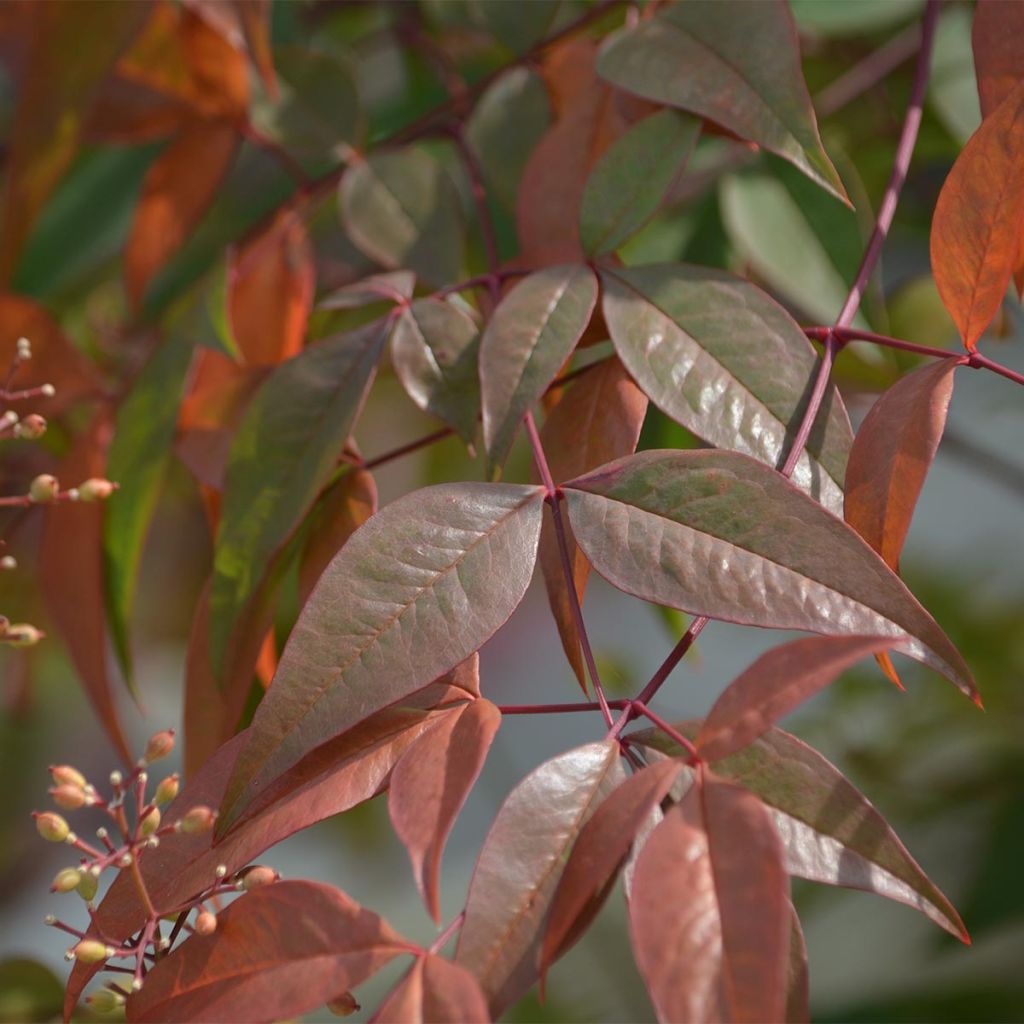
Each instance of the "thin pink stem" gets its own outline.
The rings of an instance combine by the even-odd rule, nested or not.
[[[686,750],[692,762],[699,762],[700,758],[695,745],[671,725],[650,709],[647,705],[640,701],[633,701],[632,705],[637,713],[646,717],[659,729]]]
[[[1018,384],[1024,385],[1024,375],[1000,364],[975,351],[970,353],[968,357],[968,364],[974,367],[984,368],[990,371],[1000,375]]]
[[[580,702],[576,703],[552,704],[506,705],[498,705],[500,712],[504,715],[524,715],[570,713],[597,711],[602,710],[602,706],[597,702]],[[630,702],[626,700],[616,699],[607,702],[610,709],[621,709],[627,707]]]
[[[825,341],[830,333],[844,343],[851,341],[865,341],[885,347],[901,350],[932,357],[947,358],[958,354],[946,349],[922,345],[870,332],[849,328],[807,327],[803,331],[808,337],[821,342]]]
[[[462,925],[465,919],[465,909],[463,909],[444,929],[427,950],[429,954],[437,954],[446,944]]]

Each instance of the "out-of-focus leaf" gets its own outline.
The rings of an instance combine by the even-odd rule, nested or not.
[[[860,0],[852,5],[843,0],[788,0],[798,27],[803,31],[828,38],[838,38],[881,30],[911,19],[923,7],[923,0]]]
[[[200,1019],[207,1020],[268,1022],[299,1015],[324,1004],[335,995],[364,981],[396,956],[415,949],[382,919],[331,886],[309,881],[283,881],[249,892],[218,914],[218,928],[211,936],[194,935],[149,970],[144,987],[130,996],[125,1010],[130,1022]]]
[[[756,286],[719,270],[673,263],[651,267],[602,270],[604,316],[619,356],[639,385],[664,412],[713,446],[745,452],[776,468],[784,461],[809,399],[808,383],[818,359],[804,333],[787,312]],[[837,515],[842,511],[842,487],[848,453],[854,437],[838,391],[830,390],[793,475],[793,481]]]
[[[552,899],[539,961],[542,981],[552,963],[577,940],[600,906],[598,899],[611,887],[637,835],[668,793],[683,769],[682,762],[667,760],[650,765],[624,781],[604,800],[583,827],[573,847]]]
[[[464,242],[459,199],[453,183],[443,165],[425,151],[409,147],[404,149],[376,152],[351,165],[341,180],[339,196],[342,219],[351,241],[369,257],[388,268],[411,268],[418,277],[440,286],[458,279],[462,265]]]
[[[363,136],[363,121],[357,84],[351,68],[338,54],[293,45],[276,48],[274,54],[280,85],[280,97],[276,100],[262,99],[254,104],[253,123],[258,130],[278,143],[291,155],[315,165],[335,158],[342,144],[357,145]]]
[[[63,984],[49,968],[33,960],[13,957],[0,961],[0,1023],[5,1024],[44,1024],[60,1015],[63,999]]]
[[[794,906],[790,903],[790,924],[789,963],[786,1008],[784,1018],[787,1024],[806,1024],[810,1021],[809,1006],[809,979],[808,956],[803,933],[798,914]]]
[[[632,946],[660,1022],[693,1021],[780,1022],[784,1019],[789,955],[790,905],[781,845],[767,809],[754,794],[704,772],[680,803],[671,808],[647,841],[637,861],[629,909]]]
[[[517,0],[467,0],[471,17],[492,34],[496,41],[517,53],[522,53],[548,33],[562,0],[532,0],[526,5]]]
[[[315,510],[299,563],[299,606],[304,605],[323,572],[353,533],[377,511],[377,489],[372,475],[367,471],[357,468],[342,476],[340,480],[329,489]]]
[[[138,569],[145,539],[171,451],[185,379],[192,358],[193,342],[187,334],[172,334],[159,347],[134,382],[133,388],[118,410],[107,466],[107,475],[121,486],[106,500],[103,521],[103,545],[106,606],[114,646],[122,671],[131,686],[133,677],[129,624],[135,597]]]
[[[638,122],[616,141],[596,164],[587,181],[581,200],[579,234],[584,251],[589,255],[616,250],[652,217],[666,193],[682,172],[700,134],[701,120],[670,110],[662,110]]]
[[[488,458],[488,472],[493,476],[504,462],[524,415],[539,398],[572,352],[589,323],[597,299],[598,285],[593,271],[582,265],[564,265],[539,271],[522,280],[499,304],[485,328],[480,345],[480,375],[484,440]]]
[[[959,155],[944,184],[936,204],[931,231],[931,265],[941,297],[952,316],[967,348],[972,351],[999,308],[1018,262],[1019,239],[1024,229],[1024,82],[1020,83],[984,122]]]
[[[228,313],[232,334],[238,350],[249,364],[273,364],[296,355],[302,348],[315,291],[316,273],[311,245],[301,218],[291,209],[282,209],[272,220],[265,230],[238,249],[232,250],[229,257],[228,284]]]
[[[295,528],[332,472],[361,407],[386,339],[386,323],[378,320],[353,332],[314,345],[274,370],[249,404],[231,447],[220,526],[215,543],[213,588],[211,594],[211,638],[215,669],[220,667],[233,624],[258,585],[268,560]]]
[[[143,4],[84,3],[57,0],[30,7],[28,13],[27,57],[18,86],[13,122],[6,134],[5,180],[0,251],[0,285],[9,284],[21,251],[39,213],[73,159],[82,137],[85,117],[105,75],[141,27],[149,9]]]
[[[518,187],[529,157],[547,128],[550,120],[550,105],[543,83],[536,73],[525,67],[514,67],[499,76],[478,99],[466,124],[466,138],[481,166],[488,190],[510,210],[515,210]]]
[[[460,966],[434,954],[418,957],[410,970],[375,1013],[372,1020],[381,1024],[423,1024],[428,1021],[443,1021],[449,1024],[485,1024],[490,1020],[487,1003],[473,975]]]
[[[467,704],[446,717],[420,736],[395,766],[389,790],[388,807],[395,833],[405,845],[409,853],[417,886],[431,916],[440,924],[440,869],[443,850],[452,826],[482,768],[491,744],[501,722],[501,712],[487,700],[478,700]]]
[[[270,46],[270,28],[271,0],[185,0],[186,5],[195,11],[220,33],[231,46],[240,51],[247,51],[267,90],[273,95],[278,88]]]
[[[555,483],[571,479],[614,459],[635,451],[648,405],[647,397],[633,382],[618,359],[611,357],[598,366],[591,368],[568,389],[547,417],[541,431],[541,438]],[[567,658],[581,686],[586,691],[583,661],[564,570],[551,517],[546,517],[542,527],[538,559],[543,575],[550,605]],[[577,546],[566,523],[567,543],[578,600],[582,601],[590,571],[589,562]]]
[[[476,651],[506,621],[521,600],[532,574],[540,526],[542,491],[535,487],[469,483],[436,486],[416,491],[385,507],[353,535],[326,571],[293,630],[272,685],[258,709],[223,802],[218,827],[222,836],[263,789],[315,748],[352,728],[371,714],[414,693]]]
[[[46,508],[41,544],[39,568],[40,584],[49,614],[65,643],[68,654],[88,697],[116,752],[126,766],[135,761],[125,735],[114,697],[114,682],[107,653],[108,630],[104,596],[103,559],[103,503],[63,503]],[[65,488],[76,485],[89,478],[104,476],[112,424],[102,411],[77,440],[54,474]]]
[[[395,302],[411,299],[415,285],[415,275],[410,271],[400,270],[379,274],[370,275],[336,290],[318,303],[318,309],[335,310],[351,309],[386,301]]]
[[[395,323],[391,341],[393,366],[408,394],[421,409],[439,417],[456,430],[467,444],[472,444],[476,434],[480,405],[480,390],[478,360],[479,332],[476,324],[468,314],[451,303],[426,297],[405,306]]]
[[[950,134],[962,145],[982,123],[971,43],[972,10],[960,5],[942,5],[936,29],[928,94],[931,103]]]
[[[979,0],[975,8],[972,26],[972,46],[981,112],[984,118],[989,117],[1024,78],[1024,71],[1018,42],[1024,29],[1024,12],[1018,4],[997,2],[993,0]]]
[[[125,250],[125,282],[131,305],[138,307],[151,280],[180,248],[199,222],[213,198],[234,157],[238,144],[238,137],[233,126],[227,121],[197,121],[176,137],[147,172]]]
[[[460,932],[455,961],[475,976],[488,1001],[492,1016],[497,1017],[532,985],[538,977],[537,958],[549,909],[567,854],[590,815],[624,778],[616,742],[606,741],[575,748],[542,764],[516,786],[500,809],[481,850],[467,896],[466,916]]]
[[[614,35],[603,45],[597,67],[601,76],[620,87],[648,99],[686,110],[708,119],[786,159],[835,196],[847,202],[841,181],[821,144],[813,107],[803,78],[795,27],[786,4],[772,0],[752,4],[739,0],[719,0],[713,5],[681,4],[662,9],[654,17]]]
[[[865,241],[853,211],[840,205],[785,165],[776,164],[774,175],[758,171],[727,176],[720,185],[721,212],[731,240],[756,273],[791,305],[806,311],[817,322],[832,323],[842,308],[858,269]],[[863,329],[870,325],[859,312],[853,323]]]
[[[759,658],[724,690],[711,709],[697,737],[696,746],[701,757],[708,761],[717,761],[748,745],[769,729],[774,722],[788,714],[811,696],[832,682],[838,675],[869,654],[878,654],[889,647],[892,641],[884,637],[817,637],[798,640],[770,650]]]
[[[785,847],[788,873],[828,884],[866,890],[915,908],[956,937],[966,940],[968,935],[955,909],[917,864],[888,823],[869,802],[829,761],[797,738],[774,727],[748,747],[713,765],[714,771],[753,792],[771,809]],[[674,757],[687,753],[655,728],[630,734],[630,739]],[[700,722],[674,723],[679,732],[690,739],[696,736]]]
[[[737,452],[702,451],[648,451],[612,463],[564,486],[575,538],[597,571],[616,586],[643,599],[724,620],[775,628],[802,629],[822,634],[892,637],[892,648],[936,669],[973,700],[978,695],[970,670],[944,632],[881,558],[850,528],[769,467]]]
[[[939,446],[953,389],[953,374],[960,360],[952,358],[933,362],[905,376],[877,400],[858,430],[847,469],[844,518],[882,557],[893,570],[898,571],[899,559],[921,489]]]

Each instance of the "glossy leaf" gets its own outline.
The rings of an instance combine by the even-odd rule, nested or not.
[[[534,487],[468,483],[436,486],[417,491],[387,506],[355,533],[328,568],[294,628],[275,677],[257,712],[225,796],[218,826],[223,835],[265,787],[316,748],[352,728],[369,715],[417,691],[476,651],[509,617],[522,598],[532,574],[540,525],[542,491]]]
[[[345,335],[318,343],[276,369],[250,402],[230,449],[221,522],[215,545],[211,629],[215,669],[220,667],[233,624],[258,585],[267,560],[296,527],[332,471],[361,408],[386,339],[386,324],[378,321]]]
[[[603,47],[598,62],[598,72],[611,83],[650,100],[683,109],[706,118],[788,160],[823,187],[845,201],[846,195],[841,182],[822,146],[813,109],[802,74],[797,37],[787,5],[777,0],[749,3],[738,0],[721,0],[713,5],[679,4],[659,11],[657,15],[612,37]]]
[[[891,637],[893,649],[932,666],[974,700],[978,694],[970,671],[949,639],[898,578],[857,534],[778,474],[761,463],[735,452],[701,451],[648,451],[610,464],[565,486],[567,504],[576,539],[596,570],[617,587],[646,600],[719,619],[772,628],[802,629],[823,634]]]
[[[106,472],[120,487],[106,500],[103,518],[103,546],[106,607],[115,649],[125,678],[132,683],[132,665],[129,628],[143,546],[169,460],[183,388],[193,352],[192,338],[173,334],[162,343],[135,380],[134,387],[119,407]]]
[[[571,353],[587,327],[597,299],[597,281],[592,271],[584,266],[564,265],[539,271],[522,280],[501,302],[488,322],[480,343],[480,374],[484,441],[488,457],[488,469],[492,475],[504,462],[524,415],[540,397]]]
[[[462,224],[458,196],[445,168],[424,150],[408,148],[374,153],[351,165],[341,181],[339,197],[344,226],[353,243],[368,256],[388,268],[410,268],[421,278],[441,286],[459,278],[463,252]]]
[[[567,854],[587,820],[624,777],[616,742],[605,741],[576,748],[545,762],[515,788],[500,809],[484,843],[471,881],[455,961],[475,976],[488,1001],[494,1018],[531,987],[538,977],[537,959],[550,906]]]
[[[770,650],[759,658],[724,690],[711,709],[698,735],[696,745],[701,758],[715,762],[743,748],[767,731],[773,724],[830,683],[848,668],[868,655],[881,653],[893,643],[889,638],[851,636],[847,637],[817,637],[798,640]]]
[[[554,480],[558,483],[575,477],[602,464],[635,451],[648,406],[647,398],[633,382],[617,358],[611,357],[588,371],[568,388],[544,421],[541,437]],[[567,658],[582,688],[586,691],[582,654],[569,599],[569,592],[552,521],[545,516],[541,534],[538,559],[544,578],[549,602]],[[590,573],[590,565],[567,528],[567,542],[577,596],[581,603]]]
[[[313,513],[308,536],[303,547],[299,567],[299,605],[303,606],[330,562],[356,530],[377,511],[378,503],[377,489],[372,474],[356,467],[345,475],[329,489]]]
[[[131,305],[138,307],[150,282],[181,247],[198,224],[212,200],[234,157],[238,144],[238,137],[232,124],[219,121],[197,121],[172,141],[147,172],[125,249],[125,283]]]
[[[699,120],[671,110],[662,110],[635,124],[611,146],[591,172],[584,190],[580,210],[580,238],[584,251],[590,255],[616,250],[653,216],[668,190],[681,174],[699,136],[701,124]]]
[[[108,626],[105,612],[102,545],[103,529],[103,503],[70,503],[46,507],[40,550],[39,582],[51,620],[65,643],[69,658],[90,701],[117,755],[125,765],[132,765],[135,759],[127,742],[114,696],[115,684],[107,651]],[[91,477],[103,477],[111,427],[105,413],[99,413],[56,469],[55,474],[68,487]]]
[[[461,967],[437,955],[428,954],[418,958],[410,970],[375,1013],[372,1020],[381,1024],[426,1024],[426,1022],[443,1021],[447,1024],[483,1024],[490,1020],[486,1001],[473,975]]]
[[[790,926],[788,890],[781,845],[766,807],[751,793],[707,773],[666,816],[645,844],[637,863],[629,909],[632,946],[659,1020],[671,1022],[729,1021],[780,1022],[784,1019]]]
[[[479,332],[476,324],[466,312],[451,303],[426,297],[405,306],[397,320],[392,335],[392,362],[402,384],[417,406],[445,421],[470,445],[474,440],[480,408],[480,391],[478,365]]]
[[[648,766],[626,780],[603,801],[579,833],[552,899],[539,964],[542,980],[551,964],[582,934],[582,927],[593,917],[600,905],[597,900],[613,883],[636,837],[667,794],[683,770],[682,762],[667,760]]]
[[[996,0],[979,0],[975,7],[971,34],[978,94],[983,117],[988,118],[1024,78],[1024,67],[1021,63],[1018,41],[1024,29],[1024,13],[1018,4],[1000,2]]]
[[[482,768],[491,744],[501,722],[501,712],[487,700],[479,700],[466,705],[423,733],[397,764],[392,774],[388,806],[395,833],[408,849],[417,886],[432,917],[440,924],[440,869],[443,850],[452,826]]]
[[[209,936],[196,935],[151,968],[142,989],[132,994],[125,1009],[129,1022],[182,1020],[270,1022],[301,1014],[322,1005],[342,990],[355,986],[411,947],[384,920],[331,886],[307,881],[284,881],[251,891],[218,913],[218,929]]]
[[[791,874],[821,882],[869,891],[915,908],[955,936],[967,941],[967,932],[951,904],[925,874],[887,822],[871,804],[827,759],[792,735],[774,727],[748,747],[713,765],[714,771],[751,791],[772,809],[776,826],[785,845],[787,869]],[[631,739],[675,757],[686,753],[656,729],[630,734]],[[675,723],[679,731],[690,739],[697,735],[699,722]]]
[[[603,310],[616,350],[637,383],[664,412],[715,447],[737,450],[778,468],[785,458],[808,401],[807,381],[813,377],[818,358],[799,326],[781,306],[750,283],[715,269],[679,264],[602,270]],[[793,475],[794,482],[837,515],[842,511],[842,484],[853,433],[837,390],[831,388]]]
[[[944,184],[935,207],[931,231],[931,264],[940,295],[954,320],[966,347],[973,351],[1001,305],[1006,289],[1017,265],[1019,239],[1024,229],[1024,82],[1020,83],[984,122],[959,155]]]
[[[959,360],[951,358],[932,362],[905,376],[878,399],[861,425],[854,443],[847,469],[844,518],[881,556],[894,571],[898,571],[899,559],[925,479],[939,446],[953,389],[953,376]]]
[[[274,364],[297,354],[302,349],[316,285],[312,248],[302,221],[292,210],[284,209],[278,213],[264,231],[230,254],[228,273],[228,315],[234,340],[245,361],[250,364]]]

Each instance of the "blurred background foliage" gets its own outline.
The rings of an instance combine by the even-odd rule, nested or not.
[[[813,1019],[843,1021],[1024,1021],[1024,528],[1024,409],[1008,383],[974,374],[958,384],[946,439],[924,495],[903,565],[908,584],[951,636],[975,672],[987,711],[981,715],[918,666],[899,666],[909,692],[901,696],[872,669],[849,673],[789,725],[824,752],[876,803],[961,912],[975,942],[966,950],[906,910],[869,897],[798,884],[797,903],[809,937]],[[824,140],[857,207],[850,212],[781,162],[721,136],[707,135],[661,211],[620,253],[627,263],[680,260],[732,269],[761,283],[807,324],[832,322],[851,281],[888,176],[908,95],[922,4],[917,0],[791,0]],[[160,142],[129,145],[89,141],[80,150],[33,228],[13,276],[13,289],[44,304],[113,390],[139,370],[152,331],[194,345],[231,350],[224,314],[224,250],[289,195],[295,182],[266,148],[246,142],[202,223],[149,289],[140,317],[131,315],[121,282],[121,256],[143,177],[163,148]],[[419,3],[274,0],[271,34],[282,96],[275,102],[256,86],[252,122],[313,176],[329,173],[350,146],[362,148],[410,124],[448,98],[433,52],[440,49],[468,82],[478,81],[588,9],[579,0],[423,0]],[[68,760],[101,777],[114,761],[56,640],[31,651],[2,651],[0,750],[0,966],[0,1021],[50,1020],[59,1015],[62,942],[40,924],[55,862],[37,843],[27,812],[44,800],[46,763]],[[937,296],[927,263],[930,214],[949,166],[980,120],[970,44],[971,4],[944,3],[920,140],[883,262],[861,314],[862,326],[931,345],[953,345],[955,332]],[[145,552],[131,630],[146,720],[123,703],[134,741],[180,717],[182,667],[191,616],[209,561],[209,538],[195,486],[181,463],[170,460]],[[286,874],[334,881],[414,934],[430,935],[379,800],[290,840],[271,856]],[[546,1005],[529,996],[507,1018],[515,1021],[638,1020],[652,1017],[628,952],[622,909],[609,905],[587,938],[552,976]],[[514,258],[516,189],[527,157],[551,120],[548,94],[530,61],[486,89],[466,127],[491,192],[502,256]],[[445,873],[446,909],[458,910],[472,860],[497,802],[523,773],[572,737],[590,738],[593,723],[509,721],[452,841]],[[484,693],[493,700],[573,699],[574,686],[536,585],[527,603],[484,653]],[[598,584],[587,602],[611,691],[627,693],[679,634],[682,616],[651,612]],[[420,273],[468,277],[485,267],[468,184],[450,141],[421,145],[441,165],[448,199],[439,201],[434,244],[421,254]],[[701,713],[732,674],[779,638],[723,626],[711,629],[672,680],[672,712]],[[384,366],[355,438],[368,458],[433,429]],[[334,194],[317,198],[309,217],[321,297],[376,269],[339,228]],[[379,472],[382,503],[418,485],[481,476],[482,464],[451,438]],[[835,371],[855,421],[915,359],[901,353],[851,344]],[[46,624],[29,555],[38,524],[28,516],[9,537],[22,568],[0,576],[0,601],[9,617]],[[1023,366],[1020,311],[1007,310],[989,340],[1007,365]],[[690,447],[696,440],[651,407],[640,447]],[[9,73],[0,77],[0,134],[9,133],[16,97],[16,56],[5,50]],[[367,318],[367,309],[316,312],[310,333],[317,338]],[[13,441],[4,455],[4,488],[30,473],[35,455]],[[43,456],[59,454],[76,422],[48,434]],[[505,478],[525,479],[530,471],[525,451],[514,452]],[[278,612],[284,630],[296,613],[293,577]],[[599,344],[577,356],[588,361],[605,352]]]

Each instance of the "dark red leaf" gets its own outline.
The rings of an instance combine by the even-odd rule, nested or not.
[[[473,975],[461,967],[435,955],[429,954],[418,958],[410,970],[375,1013],[371,1021],[381,1024],[426,1024],[430,1022],[444,1022],[448,1024],[486,1024],[490,1019],[486,1001]]]
[[[972,44],[980,104],[983,118],[989,117],[1024,77],[1024,70],[1019,43],[1024,30],[1024,8],[1020,4],[1001,0],[978,0],[975,7],[972,28]]]
[[[440,923],[440,869],[443,850],[452,826],[482,768],[491,744],[501,722],[501,712],[487,700],[476,700],[449,714],[420,736],[395,765],[389,789],[388,808],[395,832],[408,849],[417,886],[432,917]]]

